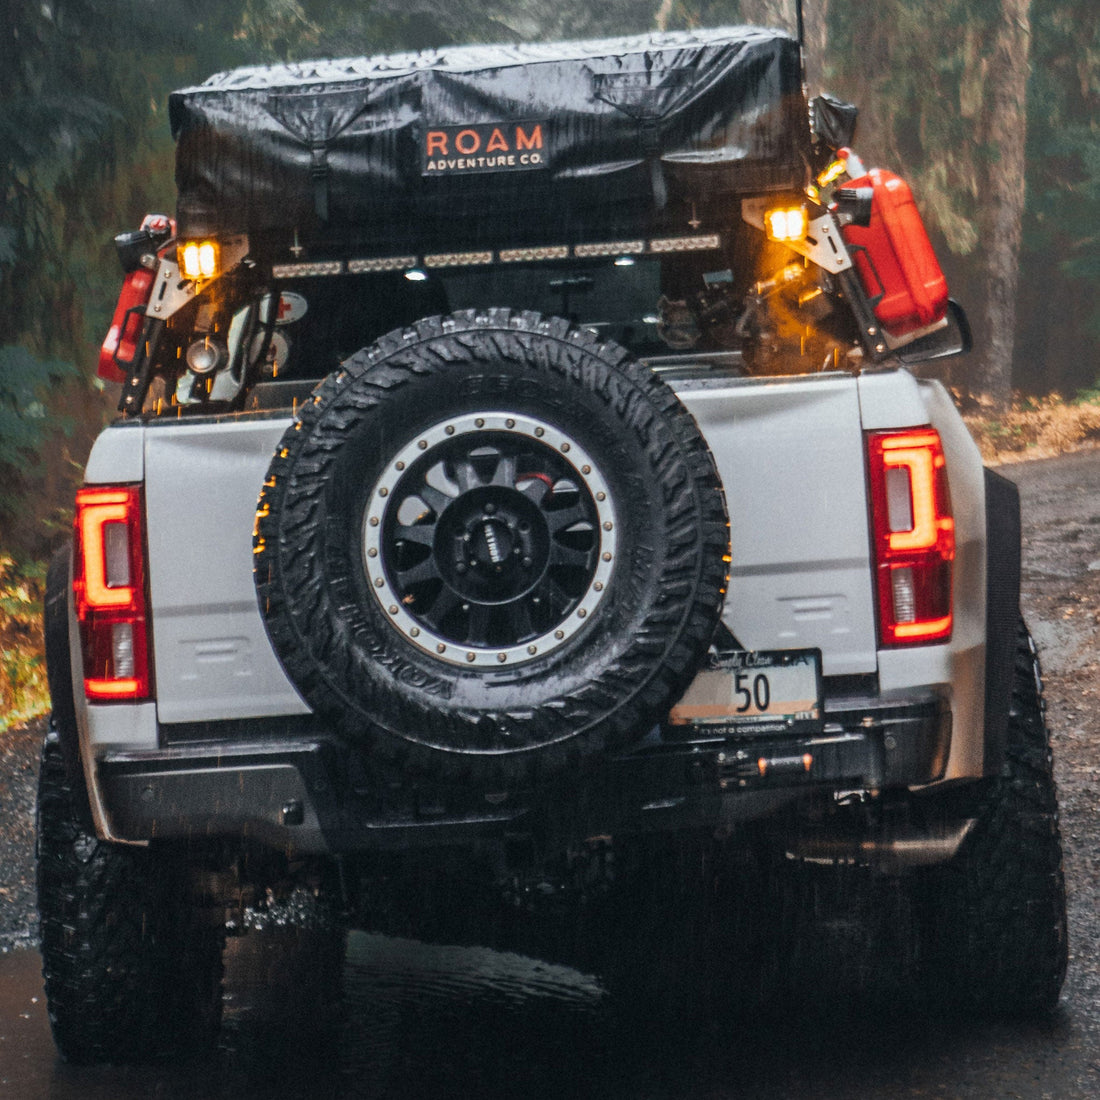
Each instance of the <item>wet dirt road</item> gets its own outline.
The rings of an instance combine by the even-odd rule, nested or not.
[[[227,955],[226,1027],[218,1053],[200,1064],[132,1069],[70,1067],[57,1060],[49,1036],[36,951],[22,948],[0,956],[0,1098],[234,1097],[419,1097],[779,1098],[827,1100],[930,1098],[1091,1100],[1100,1093],[1100,713],[1100,450],[1004,468],[1024,494],[1026,614],[1043,651],[1050,724],[1054,732],[1070,898],[1071,963],[1060,1012],[1046,1026],[966,1023],[911,1014],[900,997],[860,1009],[824,1001],[812,1015],[730,1021],[676,1010],[682,999],[642,1004],[611,995],[590,975],[520,956],[475,948],[441,947],[354,932],[349,938],[343,1003],[335,1007],[315,990],[313,943],[284,931],[232,940]]]

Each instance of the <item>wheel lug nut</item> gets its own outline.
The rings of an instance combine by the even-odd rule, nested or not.
[[[485,512],[490,515],[495,513],[496,509],[495,505],[488,501],[485,505]]]
[[[532,565],[532,559],[529,557],[524,557],[522,563],[525,568],[530,568]]]

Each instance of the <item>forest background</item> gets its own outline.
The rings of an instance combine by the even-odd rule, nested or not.
[[[91,440],[113,414],[117,395],[94,377],[98,350],[122,281],[111,239],[152,211],[173,212],[173,153],[166,112],[168,92],[235,65],[435,47],[452,43],[586,37],[744,22],[795,29],[794,0],[476,0],[124,0],[6,0],[7,18],[0,30],[0,730],[45,705],[39,617],[47,556],[67,535],[74,489]],[[997,417],[1013,398],[1043,413],[1053,393],[1085,405],[1100,428],[1100,141],[1100,4],[1080,0],[804,0],[809,92],[829,90],[862,108],[856,146],[865,161],[894,169],[911,181],[956,297],[965,304],[975,327],[976,352],[941,374],[963,401],[979,401]]]

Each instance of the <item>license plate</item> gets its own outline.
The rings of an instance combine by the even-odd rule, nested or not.
[[[736,652],[723,654],[712,666],[702,669],[669,715],[668,724],[683,733],[686,726],[711,734],[798,732],[820,728],[822,719],[821,651],[815,650]]]

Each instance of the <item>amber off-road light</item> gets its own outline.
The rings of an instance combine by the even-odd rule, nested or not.
[[[764,228],[768,233],[769,241],[804,241],[806,237],[806,230],[810,225],[810,217],[803,206],[790,206],[788,207],[772,207],[763,217]]]
[[[808,227],[808,213],[805,207],[800,205],[771,208],[765,214],[765,228],[769,239],[780,242],[799,242],[806,238]]]
[[[184,278],[194,281],[213,279],[219,272],[219,249],[217,243],[211,240],[185,241],[179,246],[178,253],[180,270]]]

